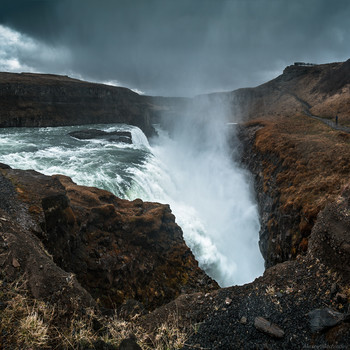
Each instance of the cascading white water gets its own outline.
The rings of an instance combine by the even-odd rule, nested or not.
[[[99,187],[109,190],[119,196],[132,200],[136,198],[170,204],[178,224],[182,227],[185,240],[193,251],[202,268],[223,286],[249,282],[263,272],[263,261],[258,248],[258,237],[259,225],[257,209],[252,198],[246,174],[233,163],[227,148],[226,137],[227,127],[223,120],[203,121],[197,114],[197,118],[185,118],[177,124],[172,133],[172,138],[160,128],[159,136],[150,147],[147,139],[140,129],[126,125],[94,125],[89,127],[107,131],[122,130],[132,131],[133,145],[109,142],[104,140],[77,140],[67,135],[71,132],[88,126],[31,129],[0,129],[0,161],[16,168],[37,170],[49,175],[58,173],[68,175],[79,184]]]
[[[133,189],[144,198],[169,203],[177,218],[177,222],[183,229],[185,240],[192,249],[202,268],[222,286],[247,283],[263,273],[264,265],[258,246],[259,221],[257,207],[253,197],[248,174],[233,161],[232,150],[228,145],[228,137],[233,138],[232,126],[227,123],[228,112],[224,103],[215,104],[203,98],[171,124],[171,137],[164,131],[158,129],[159,137],[152,146],[152,155],[142,171],[136,171]]]

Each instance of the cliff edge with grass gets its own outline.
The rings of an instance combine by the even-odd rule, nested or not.
[[[233,93],[233,105],[240,117],[245,121],[239,131],[239,135],[243,143],[243,153],[242,160],[255,176],[255,187],[258,198],[262,228],[260,232],[260,247],[268,267],[280,262],[294,258],[299,254],[307,251],[309,237],[319,212],[329,203],[335,201],[349,181],[350,161],[350,60],[345,62],[311,66],[303,66],[293,65],[286,68],[281,76],[254,89],[241,89]]]
[[[30,346],[36,348],[44,347],[55,348],[55,343],[59,342],[59,349],[74,343],[73,348],[85,348],[86,344],[70,334],[60,335],[71,331],[69,323],[76,318],[84,320],[88,309],[94,314],[94,322],[100,325],[97,315],[113,315],[117,313],[127,318],[147,313],[173,300],[182,293],[207,292],[217,289],[218,285],[201,270],[191,251],[184,242],[181,229],[177,225],[168,205],[145,202],[139,199],[131,202],[117,198],[109,192],[95,188],[77,186],[70,178],[62,176],[47,176],[33,171],[15,170],[0,164],[0,293],[1,347],[7,349]],[[40,322],[27,324],[32,317],[31,308]],[[48,338],[39,332],[39,323],[50,323],[42,325]],[[42,302],[41,311],[35,306]],[[13,304],[12,299],[19,300],[19,304]],[[53,320],[44,319],[48,313]],[[65,343],[64,338],[71,339]],[[55,332],[54,327],[61,330]]]

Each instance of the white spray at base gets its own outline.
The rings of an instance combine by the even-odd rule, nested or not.
[[[235,164],[232,158],[232,150],[228,146],[228,138],[233,136],[226,121],[225,105],[215,106],[204,99],[173,123],[171,137],[164,131],[158,130],[159,136],[152,148],[152,155],[143,169],[136,172],[132,191],[142,195],[141,197],[148,200],[169,203],[178,223],[182,228],[185,240],[194,253],[201,267],[223,287],[250,282],[263,273],[264,263],[258,247],[259,223],[257,206],[253,197],[248,174]]]

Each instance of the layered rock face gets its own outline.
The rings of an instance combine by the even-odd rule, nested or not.
[[[129,89],[85,82],[63,76],[44,74],[20,73],[0,73],[0,127],[36,127],[74,125],[105,123],[124,123],[140,127],[147,136],[153,136],[154,130],[150,121],[153,111],[149,97],[140,96]]]
[[[77,186],[68,177],[60,176],[49,177],[33,171],[12,170],[2,166],[0,177],[1,194],[1,208],[2,240],[7,243],[3,264],[7,269],[28,272],[31,291],[35,297],[51,299],[50,295],[63,297],[64,293],[78,300],[82,299],[91,304],[97,303],[106,308],[114,308],[131,299],[142,303],[146,309],[151,309],[170,301],[182,293],[201,290],[208,291],[217,288],[217,284],[198,268],[198,264],[190,250],[184,242],[181,229],[177,226],[169,206],[137,200],[131,202],[117,198],[109,192],[93,188]],[[52,279],[47,285],[42,282]],[[14,266],[11,260],[19,262]]]

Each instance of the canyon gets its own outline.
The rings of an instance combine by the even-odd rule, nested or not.
[[[297,349],[310,346],[345,346],[350,343],[349,305],[350,251],[350,192],[349,188],[350,154],[350,65],[349,61],[311,66],[292,65],[286,68],[281,76],[261,86],[188,99],[140,96],[127,89],[77,81],[66,77],[46,75],[0,73],[0,127],[50,126],[121,122],[139,126],[148,137],[154,135],[152,124],[157,123],[170,128],[175,118],[191,104],[204,98],[215,104],[227,104],[232,115],[231,122],[236,122],[240,148],[233,156],[252,174],[260,216],[259,244],[266,266],[265,275],[246,285],[221,288],[202,271],[187,246],[168,206],[139,200],[131,202],[120,199],[105,191],[76,185],[69,178],[58,175],[51,177],[35,172],[12,169],[4,164],[0,167],[1,202],[0,206],[1,244],[0,256],[2,288],[25,275],[25,289],[33,299],[67,306],[73,310],[91,307],[107,315],[116,308],[127,320],[138,314],[132,322],[143,329],[151,337],[171,316],[176,315],[177,327],[186,334],[185,349],[201,348],[230,349]],[[266,318],[271,329],[257,328],[260,318]],[[332,315],[334,323],[328,323],[314,311]],[[5,309],[10,303],[2,292],[1,303]],[[8,337],[2,336],[0,345],[9,346]]]

